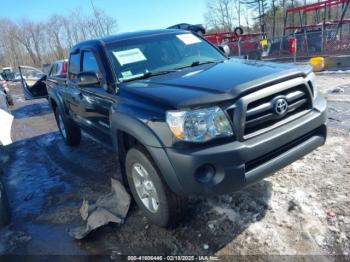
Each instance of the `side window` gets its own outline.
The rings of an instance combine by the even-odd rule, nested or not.
[[[76,53],[78,54],[72,54],[70,55],[69,66],[69,71],[68,76],[69,74],[69,80],[76,80],[77,75],[80,71],[80,53]]]
[[[83,54],[83,66],[82,71],[84,72],[89,71],[97,73],[99,75],[101,74],[96,58],[92,51],[84,51]]]

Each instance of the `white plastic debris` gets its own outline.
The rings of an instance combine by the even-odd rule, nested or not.
[[[1,109],[0,110],[0,141],[2,144],[3,145],[7,145],[12,143],[11,136],[11,131],[12,123],[14,118],[12,115],[5,111]]]
[[[80,213],[83,220],[87,222],[86,226],[82,226],[75,228],[69,230],[68,233],[73,237],[77,239],[82,239],[88,235],[92,231],[96,229],[109,223],[116,223],[120,224],[123,223],[129,209],[130,203],[130,195],[126,191],[122,184],[118,181],[114,179],[111,179],[111,192],[106,195],[99,197],[95,204],[89,205],[88,200],[83,200],[83,203],[80,209]]]

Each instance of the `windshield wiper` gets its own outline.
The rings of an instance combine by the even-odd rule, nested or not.
[[[176,70],[168,70],[158,71],[154,72],[146,70],[145,72],[139,75],[137,75],[134,77],[128,78],[122,81],[125,82],[136,80],[145,79],[155,76],[157,76],[162,75],[178,71]]]
[[[214,63],[218,63],[218,61],[209,60],[207,61],[197,61],[191,62],[193,63],[189,66],[193,67],[204,64]]]
[[[133,77],[127,78],[121,81],[123,82],[127,82],[135,80],[146,79],[155,76],[166,74],[179,71],[179,70],[190,67],[194,67],[200,65],[206,64],[215,63],[215,64],[223,62],[225,60],[210,60],[206,61],[195,61],[193,62],[189,65],[178,67],[177,67],[173,69],[166,70],[153,72],[151,71],[146,70],[144,73],[137,75],[136,75]]]
[[[195,61],[188,65],[175,68],[177,70],[178,70],[190,67],[194,67],[200,65],[206,64],[215,63],[215,64],[223,62],[225,60],[212,60],[202,61],[196,60],[198,61]]]

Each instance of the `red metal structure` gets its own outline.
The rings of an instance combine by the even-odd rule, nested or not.
[[[293,7],[286,10],[284,22],[284,37],[291,36],[297,37],[298,43],[298,54],[308,56],[316,53],[325,54],[350,53],[350,18],[345,17],[350,4],[350,0],[325,0],[320,2],[301,6]],[[315,12],[315,23],[309,24],[307,20],[307,14],[311,12]],[[337,8],[337,19],[330,19],[330,9]],[[284,45],[283,40],[279,42],[280,46],[279,54],[283,53]],[[295,13],[298,13],[299,21],[298,25],[294,25],[295,17]],[[288,24],[290,16],[292,16],[292,25]],[[343,30],[344,25],[347,25],[349,29],[347,31]],[[340,18],[338,12],[339,8],[340,10]]]
[[[238,34],[235,32],[226,32],[224,33],[219,33],[209,34],[203,35],[207,40],[217,46],[228,45],[230,49],[231,56],[247,56],[251,59],[261,59],[262,49],[260,42],[262,38],[263,34],[259,33],[249,34]]]
[[[345,19],[345,15],[350,2],[349,0],[328,0],[315,3],[302,6],[294,7],[287,9],[285,17],[284,30],[284,35],[287,30],[295,29],[299,29],[300,27],[309,28],[318,27],[326,25],[340,25],[350,23],[350,19]],[[326,14],[327,16],[327,10],[332,7],[338,7],[339,5],[343,5],[341,17],[339,20],[333,20],[327,21]],[[290,14],[294,13],[298,12],[300,20],[300,26],[286,26],[289,13]],[[303,16],[305,19],[307,12],[316,12],[317,23],[309,25],[308,26],[307,21],[303,21]],[[320,12],[323,9],[323,21],[321,21]]]

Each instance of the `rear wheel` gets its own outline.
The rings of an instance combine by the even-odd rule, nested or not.
[[[64,116],[61,112],[58,106],[55,109],[55,116],[59,130],[64,140],[68,145],[73,146],[80,144],[81,138],[81,131],[79,126],[75,124],[72,120]]]
[[[135,146],[127,152],[126,159],[126,173],[129,186],[134,199],[139,207],[150,222],[161,227],[175,227],[183,216],[186,204],[185,198],[174,194],[162,180],[160,173],[157,169],[147,151],[142,146]]]

